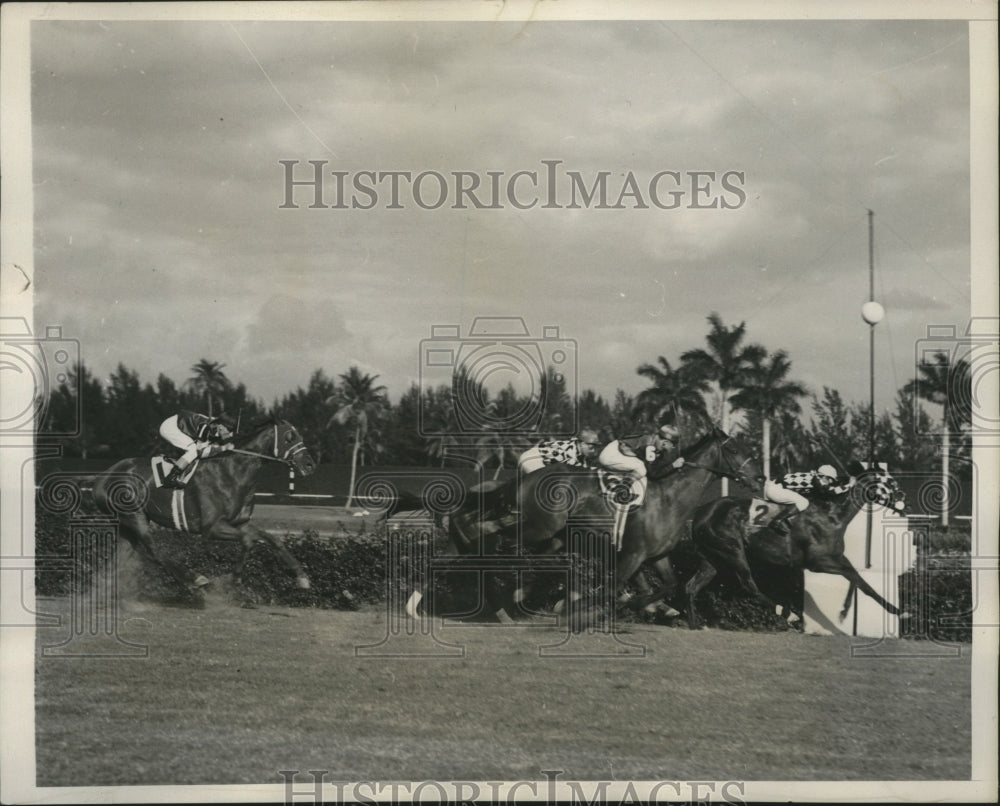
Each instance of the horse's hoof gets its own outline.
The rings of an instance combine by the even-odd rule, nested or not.
[[[681,616],[680,612],[664,602],[658,602],[655,607],[656,612],[663,617],[672,619]]]
[[[193,586],[196,588],[204,587],[210,584],[210,580],[203,575],[198,575],[193,582]]]
[[[311,583],[307,576],[303,575],[298,576],[296,581],[299,588],[306,590],[311,588]]]
[[[560,599],[553,608],[553,612],[558,615],[564,611],[565,607],[565,599]]]

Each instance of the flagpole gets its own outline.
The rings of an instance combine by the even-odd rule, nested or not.
[[[869,259],[869,290],[868,301],[862,305],[861,313],[863,319],[869,326],[869,412],[868,435],[868,468],[873,469],[875,464],[874,447],[875,432],[874,377],[874,360],[875,326],[884,318],[884,308],[875,300],[874,285],[874,212],[868,209]],[[872,565],[873,504],[867,503],[865,559],[865,568],[870,569]],[[857,632],[857,589],[855,589],[854,603],[855,621],[855,635]]]
[[[874,468],[874,435],[875,419],[874,396],[874,334],[876,322],[869,322],[869,402],[868,461],[869,468]],[[869,208],[868,213],[869,256],[869,303],[874,302],[874,232],[873,223],[874,213]],[[871,568],[872,528],[873,514],[873,507],[869,504],[867,508],[865,564],[866,569]]]

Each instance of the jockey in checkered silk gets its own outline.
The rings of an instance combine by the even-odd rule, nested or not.
[[[213,418],[193,411],[183,410],[163,421],[158,432],[168,442],[185,452],[177,459],[164,481],[164,486],[176,488],[181,488],[185,486],[180,477],[182,473],[196,457],[233,449],[233,444],[229,441],[233,436],[229,419],[224,416]]]
[[[574,466],[587,467],[592,466],[591,460],[597,452],[598,445],[596,432],[590,429],[583,429],[577,438],[566,440],[545,440],[522,453],[518,460],[518,469],[523,474],[531,473],[547,465],[557,462]]]
[[[598,463],[606,469],[628,473],[638,480],[644,493],[646,484],[647,464],[653,462],[663,452],[676,450],[679,437],[678,431],[672,425],[662,425],[657,432],[628,436],[615,440],[605,445],[598,458]],[[683,457],[679,457],[672,465],[679,469],[684,463]]]
[[[831,465],[823,465],[816,470],[786,474],[779,484],[770,480],[765,481],[764,494],[768,500],[781,504],[794,505],[794,511],[788,508],[769,524],[780,532],[786,532],[788,527],[783,523],[793,515],[808,508],[810,501],[806,496],[821,497],[840,495],[847,492],[851,488],[851,483],[839,484],[836,470]]]

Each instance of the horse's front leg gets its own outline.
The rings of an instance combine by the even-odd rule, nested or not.
[[[702,557],[700,566],[697,572],[687,583],[685,589],[688,600],[688,612],[687,616],[689,628],[693,630],[701,627],[701,621],[696,608],[696,599],[701,590],[710,583],[717,573],[716,569],[711,562]]]
[[[280,538],[256,527],[245,527],[251,535],[243,539],[247,555],[254,542],[260,541],[268,543],[291,574],[295,576],[297,586],[302,589],[310,589],[311,583],[303,567],[293,555],[289,552]]]
[[[853,603],[853,601],[857,588],[853,580],[849,585],[847,594],[843,604],[842,609],[838,615],[839,621],[843,622],[847,616]]]
[[[270,533],[248,524],[237,526],[226,523],[218,523],[213,526],[209,536],[215,539],[238,539],[243,543],[244,549],[234,571],[234,584],[239,585],[242,579],[242,574],[253,545],[258,542],[264,542],[270,545],[290,573],[295,576],[298,587],[308,590],[311,586],[309,579],[301,565],[285,547],[280,539]]]
[[[647,601],[643,610],[651,615],[661,611],[666,618],[675,618],[681,614],[665,600],[672,596],[677,586],[677,580],[669,556],[665,555],[649,563],[660,579],[661,585],[654,593],[658,593],[661,598]],[[641,578],[643,574],[639,573],[636,578]],[[647,596],[652,595],[650,591],[646,591]]]

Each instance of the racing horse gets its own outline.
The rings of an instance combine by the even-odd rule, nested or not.
[[[756,495],[762,495],[764,476],[752,455],[732,437],[714,427],[681,453],[686,462],[679,468],[673,468],[674,457],[664,453],[648,465],[647,486],[643,503],[628,514],[616,563],[615,594],[621,602],[626,584],[646,564],[660,576],[661,586],[628,602],[635,608],[672,594],[678,585],[669,556],[686,534],[686,525],[709,484],[716,478],[727,477],[750,488]],[[575,518],[610,518],[612,510],[597,474],[592,470],[555,463],[523,477],[515,489],[513,483],[486,493],[476,507],[483,514],[471,517],[468,510],[452,518],[452,541],[462,553],[474,553],[476,546],[483,545],[483,553],[495,553],[499,544],[512,541],[529,554],[550,554],[562,547],[568,523]],[[504,525],[500,516],[507,505],[518,513],[513,524]]]
[[[315,465],[298,431],[288,422],[272,416],[233,439],[233,449],[199,459],[198,466],[182,490],[156,486],[150,458],[130,458],[119,461],[95,481],[93,495],[99,510],[118,517],[122,534],[145,561],[163,569],[187,591],[194,595],[210,581],[174,561],[157,556],[150,537],[150,522],[210,540],[242,541],[244,549],[234,572],[234,582],[238,583],[251,549],[256,542],[265,542],[271,546],[289,572],[294,575],[300,588],[307,589],[311,585],[305,571],[278,538],[252,525],[250,520],[254,507],[254,495],[259,475],[265,462],[275,461],[287,464],[303,477],[313,472]]]
[[[731,497],[721,498],[699,507],[692,521],[692,539],[702,560],[698,570],[685,586],[688,602],[688,622],[692,630],[701,624],[694,604],[698,593],[723,569],[731,572],[743,590],[753,596],[763,605],[772,606],[776,604],[760,590],[752,575],[750,560],[764,568],[784,567],[794,574],[791,598],[798,601],[777,603],[801,616],[802,570],[843,576],[851,583],[893,615],[900,615],[900,610],[882,597],[864,580],[844,553],[844,535],[848,525],[866,504],[875,504],[903,512],[903,494],[896,480],[885,471],[877,467],[860,472],[847,494],[812,499],[808,508],[787,522],[792,534],[786,536],[767,526],[749,534],[750,500]]]

